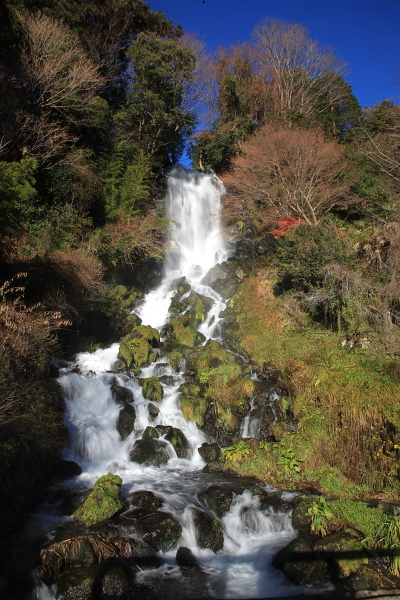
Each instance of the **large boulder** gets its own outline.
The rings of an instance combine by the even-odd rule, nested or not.
[[[82,506],[73,513],[74,518],[86,526],[92,525],[105,519],[110,518],[122,509],[124,506],[120,498],[120,490],[122,483],[121,477],[109,473],[99,478],[96,482],[93,489],[86,498]]]
[[[323,537],[314,544],[314,552],[325,561],[329,563],[334,562],[336,571],[343,577],[347,577],[360,570],[363,565],[368,563],[368,558],[362,547],[361,541],[364,536],[360,532],[351,528],[347,528]]]
[[[318,559],[312,548],[312,541],[307,538],[296,538],[276,554],[273,560],[273,566],[283,572],[290,581],[297,585],[309,584],[316,576],[319,570]]]
[[[137,535],[144,541],[152,547],[159,551],[167,552],[176,545],[182,534],[182,527],[173,517],[170,513],[150,509],[140,508],[136,508],[124,513],[124,519],[129,519],[132,523]]]
[[[221,454],[221,449],[217,443],[204,443],[197,449],[200,455],[206,463],[215,462],[219,461]]]
[[[170,457],[168,449],[168,444],[164,441],[152,438],[148,438],[136,441],[130,453],[130,460],[147,466],[155,466],[159,467],[164,465],[169,461]]]
[[[193,508],[192,507],[193,518],[196,531],[197,542],[200,548],[210,549],[214,552],[216,552],[222,548],[224,543],[224,536],[219,522],[211,517],[203,511]]]

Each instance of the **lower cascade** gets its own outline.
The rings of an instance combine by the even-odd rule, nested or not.
[[[194,396],[184,415],[181,404],[191,352],[200,356],[202,349],[221,345],[223,333],[221,314],[227,301],[213,278],[231,252],[220,231],[219,216],[222,185],[214,174],[176,168],[169,174],[166,210],[171,226],[163,281],[132,311],[138,321],[132,333],[121,342],[95,352],[78,354],[73,362],[61,368],[59,378],[66,404],[65,421],[70,431],[70,442],[63,459],[76,463],[77,472],[51,490],[51,495],[30,526],[30,536],[42,538],[45,576],[37,569],[35,589],[29,597],[43,600],[98,597],[117,598],[139,598],[251,598],[287,596],[305,591],[289,583],[281,572],[272,566],[273,556],[296,536],[290,517],[290,494],[282,494],[279,505],[268,500],[275,490],[250,478],[230,477],[221,471],[205,470],[204,448],[214,449],[228,445],[215,427],[199,427],[199,419],[189,417],[201,408]],[[107,486],[118,487],[122,504],[116,516],[100,518],[100,523],[83,522],[84,518],[75,518],[85,496],[98,480],[107,474],[111,477],[97,483],[107,496]],[[258,420],[248,417],[238,423],[236,435],[256,437]],[[215,357],[207,374],[222,361]]]

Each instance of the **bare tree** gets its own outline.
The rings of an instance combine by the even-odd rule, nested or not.
[[[286,116],[289,112],[294,112],[309,116],[313,109],[313,105],[316,100],[324,95],[330,86],[330,79],[327,74],[338,75],[345,74],[345,63],[335,56],[331,48],[323,48],[315,41],[311,39],[307,30],[301,25],[267,17],[260,22],[256,27],[253,34],[259,53],[260,66],[265,78],[271,82],[277,114]]]
[[[24,107],[15,112],[22,139],[23,151],[38,157],[45,163],[60,157],[77,142],[73,128],[91,120],[94,110],[99,107],[97,93],[102,81],[97,67],[87,55],[77,39],[65,25],[44,15],[25,12],[20,18],[24,34],[24,44],[21,55],[22,77],[20,82],[21,92],[25,97]]]
[[[269,125],[260,129],[243,147],[244,155],[234,160],[234,169],[223,178],[229,192],[226,198],[227,210],[236,214],[241,220],[250,219],[254,224],[258,222],[262,224],[285,215],[295,216],[314,226],[318,224],[326,213],[343,200],[348,185],[343,178],[346,166],[342,151],[337,141],[326,141],[321,131],[289,128],[277,128]]]

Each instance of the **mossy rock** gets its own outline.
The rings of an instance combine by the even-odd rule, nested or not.
[[[181,396],[180,401],[180,407],[183,415],[186,420],[191,420],[195,422],[198,427],[203,427],[205,423],[205,418],[208,408],[209,404],[208,400],[202,397],[194,396]]]
[[[92,525],[103,520],[110,518],[118,512],[123,509],[123,504],[120,498],[120,490],[122,483],[122,479],[118,475],[108,474],[99,478],[96,482],[93,489],[86,498],[82,506],[73,513],[74,518],[86,526]]]
[[[314,550],[323,560],[325,555],[331,560],[333,559],[337,565],[340,576],[347,577],[354,573],[356,573],[366,564],[368,564],[368,558],[362,547],[361,541],[363,537],[359,532],[349,528],[345,529],[326,536],[319,540],[314,545]]]
[[[143,433],[142,438],[142,440],[153,439],[157,439],[159,438],[159,434],[156,428],[149,426],[147,426]]]
[[[202,343],[205,338],[201,334],[188,324],[190,318],[189,314],[185,313],[186,314],[182,315],[170,320],[171,334],[174,340],[179,344],[184,345],[189,347],[193,347]]]
[[[164,439],[170,442],[179,458],[187,458],[189,446],[189,444],[185,436],[181,430],[177,428],[170,426],[165,426],[159,425],[155,428],[164,436]]]
[[[216,552],[222,548],[224,543],[224,536],[219,522],[211,517],[203,511],[195,508],[192,508],[193,517],[196,533],[197,542],[200,548],[206,549],[210,549],[214,552]]]
[[[153,347],[157,347],[159,343],[159,332],[155,329],[149,326],[139,325],[132,330],[129,334],[124,337],[120,345],[119,353],[119,357],[124,361],[129,369],[133,363],[138,367],[147,362],[153,362],[156,358],[156,354],[152,352]]]
[[[146,399],[155,401],[159,403],[162,401],[163,395],[163,390],[160,382],[157,377],[151,377],[143,380],[143,395]]]

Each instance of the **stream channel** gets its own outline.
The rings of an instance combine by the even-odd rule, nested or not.
[[[59,484],[56,493],[41,506],[24,535],[32,540],[40,539],[43,547],[76,535],[82,535],[61,497],[83,496],[99,477],[108,473],[118,474],[123,480],[121,491],[123,500],[142,490],[151,491],[164,502],[160,510],[170,513],[183,529],[179,541],[167,551],[158,551],[164,563],[159,568],[139,571],[135,580],[152,591],[151,598],[262,598],[295,595],[307,591],[289,583],[281,572],[271,566],[273,555],[297,535],[291,524],[290,513],[260,506],[259,498],[248,489],[239,489],[235,492],[228,512],[222,516],[215,515],[199,494],[213,485],[227,486],[227,479],[220,474],[203,472],[205,464],[197,449],[205,442],[214,442],[192,422],[185,420],[181,411],[178,388],[184,382],[185,360],[175,370],[161,350],[156,348],[156,360],[143,366],[138,376],[117,370],[119,344],[115,343],[108,348],[77,355],[71,363],[61,368],[59,378],[66,404],[65,418],[70,434],[69,446],[64,453],[64,459],[78,463],[83,472]],[[177,288],[176,282],[185,277],[193,292],[210,299],[210,308],[199,328],[204,337],[221,342],[220,315],[227,303],[214,289],[201,282],[210,270],[233,252],[221,234],[219,216],[223,186],[213,173],[203,173],[179,167],[169,173],[165,215],[172,220],[163,279],[158,288],[150,292],[133,311],[147,325],[157,328],[162,335],[171,316],[169,309]],[[130,459],[130,451],[148,427],[171,426],[183,432],[188,443],[186,456],[179,459],[172,445],[161,436],[162,448],[168,457],[162,466],[146,466]],[[223,545],[217,552],[199,546],[193,509],[197,509],[217,520],[223,533]],[[112,391],[116,384],[131,393],[135,415],[134,430],[124,440],[116,428],[121,407]],[[145,397],[139,381],[151,377],[161,378],[163,397],[154,414],[154,403]],[[40,568],[36,568],[34,589],[29,594],[29,599],[50,600],[59,597],[56,585],[47,585],[40,579]],[[176,563],[176,551],[181,546],[190,549],[197,561],[198,569],[184,571]],[[238,432],[245,436],[257,437],[257,424],[247,417]],[[274,491],[265,482],[262,486],[267,491]]]

